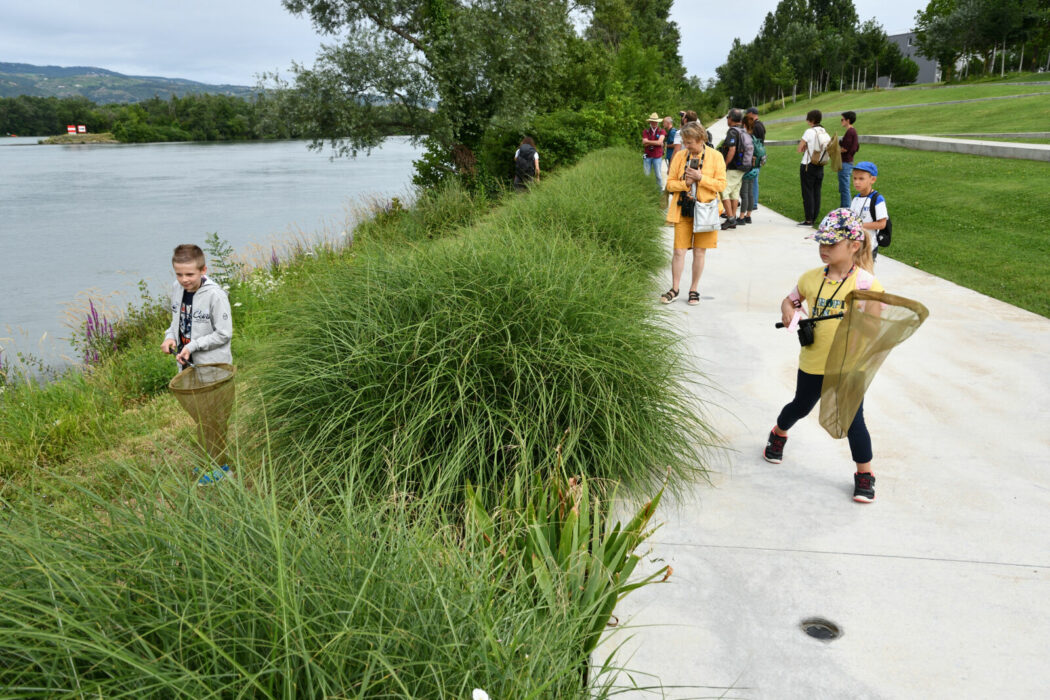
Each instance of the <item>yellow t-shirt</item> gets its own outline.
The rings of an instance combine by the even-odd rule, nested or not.
[[[885,291],[877,279],[869,273],[857,267],[843,282],[824,278],[825,268],[820,267],[803,273],[798,282],[798,292],[805,300],[810,317],[814,317],[837,314],[843,312],[843,303],[847,295],[857,287],[857,278],[859,274],[870,278],[870,284],[865,288],[879,292]],[[841,319],[831,319],[814,324],[814,341],[811,345],[800,348],[799,368],[808,374],[823,375],[828,354]]]

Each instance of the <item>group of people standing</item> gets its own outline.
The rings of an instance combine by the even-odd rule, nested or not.
[[[827,214],[810,237],[818,243],[822,266],[806,271],[780,305],[783,326],[798,329],[804,303],[811,319],[821,318],[821,323],[808,325],[808,339],[799,333],[801,348],[794,399],[783,407],[767,437],[762,457],[772,463],[782,462],[789,429],[815,407],[821,396],[825,363],[850,290],[884,291],[873,273],[875,236],[887,222],[885,201],[873,188],[878,169],[873,162],[852,163],[859,148],[854,112],[843,112],[844,136],[835,144],[820,125],[822,115],[818,109],[807,114],[808,127],[797,147],[803,158],[799,170],[806,218],[799,224],[813,227],[820,210],[820,189],[828,153],[834,147],[841,155],[843,167],[839,172],[840,207]],[[738,109],[729,109],[727,134],[720,149],[710,147],[708,133],[691,112],[676,130],[668,117],[661,128],[659,114],[651,114],[642,138],[645,156],[643,173],[655,173],[661,188],[671,194],[665,220],[674,227],[671,288],[660,296],[665,305],[678,299],[687,250],[694,251],[688,305],[700,304],[699,284],[708,249],[717,247],[719,231],[751,223],[751,215],[757,206],[758,174],[763,160],[756,157],[756,144],[764,151],[765,129],[753,108],[744,113]],[[870,504],[875,498],[871,440],[864,420],[863,400],[849,427],[847,435],[855,468],[853,479],[853,501]],[[717,205],[726,221],[720,225],[696,225],[701,219],[700,204],[707,204],[704,217]],[[665,158],[668,164],[665,181],[660,166]],[[851,180],[858,194],[851,198]]]
[[[707,130],[700,124],[694,110],[679,112],[680,128],[675,128],[671,117],[662,118],[656,113],[651,114],[641,138],[644,151],[643,173],[656,175],[660,188],[670,195],[665,221],[675,228],[672,262],[672,287],[660,297],[663,303],[671,303],[679,296],[681,279],[687,251],[692,250],[692,275],[687,299],[691,306],[700,302],[698,287],[706,259],[706,250],[717,247],[718,231],[752,223],[751,215],[758,207],[758,178],[764,154],[765,127],[758,118],[758,110],[752,107],[745,112],[735,108],[728,111],[727,118],[729,128],[720,150],[710,146]],[[693,216],[682,213],[682,202],[711,205],[715,201],[724,221],[718,226],[695,231]],[[661,158],[667,162],[666,180],[660,170]]]

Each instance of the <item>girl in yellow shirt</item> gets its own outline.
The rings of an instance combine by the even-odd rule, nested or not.
[[[885,291],[871,272],[873,265],[869,235],[858,218],[849,209],[841,208],[829,213],[812,236],[820,244],[819,255],[825,266],[808,271],[801,276],[795,289],[781,303],[783,325],[789,326],[803,302],[807,302],[811,319],[844,312],[844,298],[855,288]],[[791,402],[784,406],[768,438],[763,455],[768,462],[781,463],[788,430],[799,420],[808,414],[820,399],[826,360],[840,319],[830,319],[811,325],[814,332],[812,342],[801,349],[795,396]],[[874,500],[874,477],[871,472],[872,450],[870,437],[864,421],[862,402],[850,426],[847,435],[856,470],[854,477],[854,502],[869,503]]]

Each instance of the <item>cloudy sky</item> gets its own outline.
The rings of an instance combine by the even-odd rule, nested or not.
[[[311,63],[323,39],[314,32],[308,20],[289,14],[277,0],[99,0],[90,3],[73,0],[35,0],[6,4],[0,24],[0,61],[63,66],[94,66],[132,75],[147,75],[189,79],[203,82],[254,85],[259,73],[285,70],[292,61]],[[736,33],[728,27],[738,28],[743,42],[755,36],[766,13],[774,9],[778,0],[758,0],[750,2],[720,2],[713,0],[675,0],[672,17],[681,27],[683,39],[681,49],[688,72],[706,81],[723,61]],[[876,16],[889,35],[910,30],[916,11],[926,6],[928,0],[853,0],[861,20]]]

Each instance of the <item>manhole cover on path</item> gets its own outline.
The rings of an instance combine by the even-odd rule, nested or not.
[[[841,631],[838,626],[831,622],[822,618],[810,618],[802,621],[800,625],[801,629],[809,636],[822,641],[831,641],[841,636]]]

